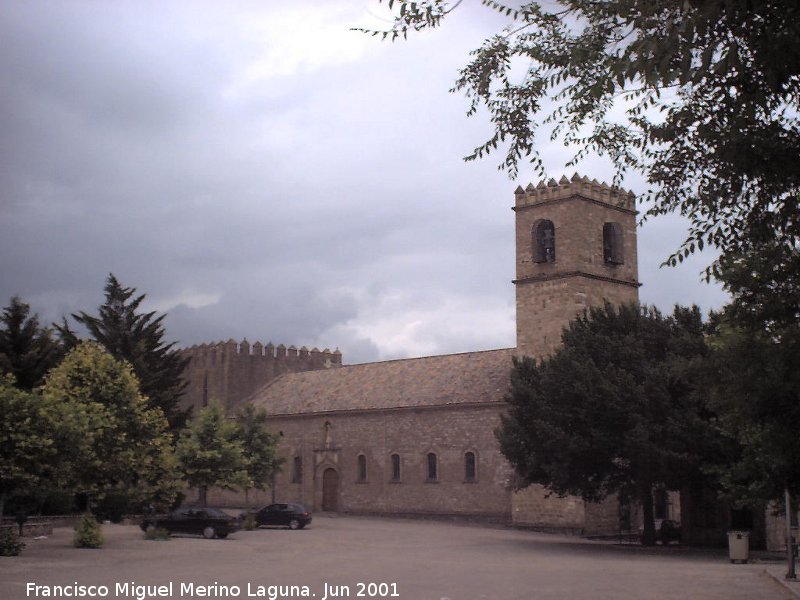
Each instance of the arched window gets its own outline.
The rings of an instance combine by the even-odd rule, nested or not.
[[[427,481],[432,482],[438,481],[438,464],[437,455],[431,452],[427,454]]]
[[[400,455],[396,453],[391,455],[390,459],[391,461],[391,481],[395,482],[399,482],[401,479],[401,466]]]
[[[622,228],[618,223],[612,222],[606,222],[603,227],[603,251],[604,263],[610,265],[619,265],[624,263],[624,238]]]
[[[302,483],[303,479],[303,468],[302,457],[296,455],[293,460],[292,483]]]
[[[367,457],[363,454],[359,454],[357,458],[358,476],[357,481],[363,483],[367,481]]]
[[[553,222],[549,220],[544,219],[537,222],[534,227],[534,260],[538,263],[544,263],[555,262],[556,253],[555,252],[555,230]]]
[[[477,467],[476,456],[474,452],[469,451],[464,454],[465,482],[469,482],[471,483],[477,481]]]

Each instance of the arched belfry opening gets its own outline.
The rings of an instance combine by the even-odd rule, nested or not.
[[[608,265],[620,265],[624,264],[624,237],[622,228],[620,224],[615,222],[606,222],[603,226],[603,253],[604,263]]]
[[[535,263],[550,263],[555,262],[556,258],[555,227],[553,222],[548,219],[541,219],[534,224],[533,239],[534,246],[533,251]]]

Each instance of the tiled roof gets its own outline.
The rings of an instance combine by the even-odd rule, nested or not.
[[[253,395],[249,400],[274,415],[350,410],[362,410],[447,405],[467,403],[502,402],[508,389],[514,349],[495,350],[352,365],[331,369],[285,374],[275,379]]]

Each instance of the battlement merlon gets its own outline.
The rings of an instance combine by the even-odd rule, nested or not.
[[[635,202],[635,195],[631,192],[615,186],[611,186],[604,182],[599,182],[595,179],[590,180],[585,176],[581,177],[576,172],[570,180],[564,176],[558,181],[552,178],[548,181],[542,180],[535,186],[531,183],[524,189],[519,185],[515,191],[515,210],[524,208],[528,206],[578,197],[618,208],[623,211],[636,213]]]
[[[275,360],[282,361],[287,359],[319,362],[333,366],[340,366],[342,362],[342,355],[338,348],[332,352],[327,348],[320,350],[315,347],[309,350],[304,346],[299,350],[294,346],[287,347],[282,344],[275,346],[271,341],[265,345],[260,342],[256,342],[251,345],[246,339],[239,343],[231,339],[226,342],[205,343],[181,349],[181,353],[199,363],[204,363],[208,360],[215,363],[226,358],[232,358],[241,359],[247,357],[254,357],[258,359]]]

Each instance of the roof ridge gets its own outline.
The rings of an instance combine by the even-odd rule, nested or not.
[[[461,356],[471,354],[479,354],[512,350],[516,350],[516,347],[506,347],[493,349],[458,352],[452,353],[427,355],[415,357],[398,358],[361,363],[357,363],[341,365],[338,369],[353,367],[358,367],[379,364],[383,364],[397,362],[421,360],[435,358],[441,358],[451,356]]]

